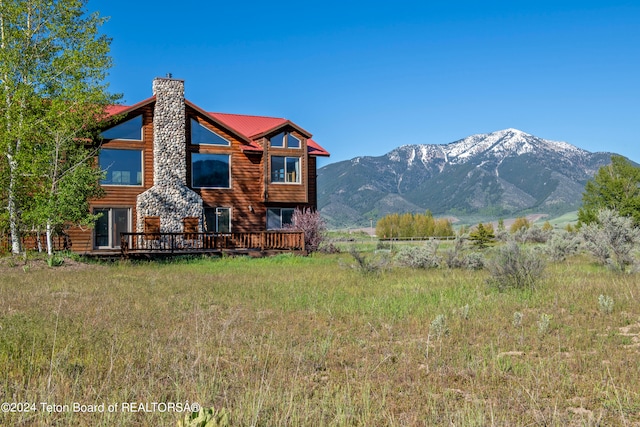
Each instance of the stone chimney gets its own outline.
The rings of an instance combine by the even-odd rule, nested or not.
[[[203,205],[201,197],[187,186],[186,177],[187,154],[185,101],[184,96],[184,81],[168,77],[153,79],[153,92],[156,97],[153,124],[153,166],[154,186],[137,196],[137,227],[139,232],[143,231],[145,217],[150,216],[160,217],[160,232],[183,232],[183,218],[194,217],[199,219],[199,229],[202,230]]]
[[[156,97],[153,128],[154,132],[153,148],[154,152],[154,183],[178,181],[186,186],[186,135],[185,128],[186,124],[184,96],[184,81],[170,78],[156,78],[153,82],[153,93]]]

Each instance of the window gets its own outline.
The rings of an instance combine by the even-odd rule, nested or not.
[[[102,148],[99,154],[99,165],[102,170],[106,172],[106,176],[100,183],[104,185],[142,185],[142,150],[108,149]]]
[[[230,188],[230,155],[222,154],[192,153],[192,188]]]
[[[97,248],[120,248],[120,233],[125,232],[130,232],[130,208],[96,208],[93,213],[102,215],[96,221],[94,232],[94,246]]]
[[[191,144],[208,144],[229,146],[230,142],[226,139],[202,125],[195,119],[191,119]]]
[[[300,183],[300,158],[294,157],[271,156],[271,181],[275,183]]]
[[[142,140],[142,115],[139,115],[129,120],[128,120],[102,132],[101,135],[103,139],[111,140],[115,139],[130,140],[134,140],[138,141]]]
[[[299,139],[292,134],[288,132],[282,132],[270,138],[270,143],[271,147],[288,148],[300,148],[301,143],[300,139]]]
[[[231,209],[224,207],[218,207],[214,208],[204,208],[205,219],[205,223],[206,231],[210,232],[223,233],[229,233],[231,230]]]
[[[294,212],[294,208],[269,208],[267,211],[267,229],[270,230],[277,229],[281,229],[287,225],[292,224],[292,217]]]

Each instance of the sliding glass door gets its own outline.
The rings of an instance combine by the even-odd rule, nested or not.
[[[95,208],[93,214],[101,214],[100,218],[96,221],[94,247],[97,249],[120,248],[120,233],[125,232],[130,232],[131,228],[131,210],[128,208]]]

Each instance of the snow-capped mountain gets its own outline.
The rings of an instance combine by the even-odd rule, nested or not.
[[[577,209],[580,204],[585,183],[602,166],[610,161],[611,153],[592,153],[567,143],[543,139],[515,129],[508,129],[486,134],[478,134],[447,144],[437,145],[429,144],[401,146],[380,157],[361,157],[328,165],[320,169],[318,175],[319,209],[335,225],[369,222],[369,218],[377,218],[392,212],[424,212],[427,208],[436,214],[465,214],[508,215],[532,209],[549,213],[562,213]]]

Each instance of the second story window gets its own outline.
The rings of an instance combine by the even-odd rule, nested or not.
[[[300,183],[300,158],[296,157],[272,156],[271,159],[271,183]]]
[[[192,188],[230,188],[230,155],[224,154],[192,153]]]
[[[298,138],[291,133],[287,132],[282,132],[270,138],[270,146],[278,148],[300,148],[302,142]]]
[[[118,124],[113,127],[102,132],[101,137],[107,140],[112,140],[116,139],[123,140],[127,140],[142,141],[142,114],[135,117]]]
[[[142,150],[112,149],[102,148],[99,154],[99,165],[102,170],[106,172],[106,176],[101,181],[101,185],[116,185],[137,186],[142,185]]]
[[[195,119],[191,119],[191,144],[205,144],[227,146],[231,145],[229,141],[201,124]]]

